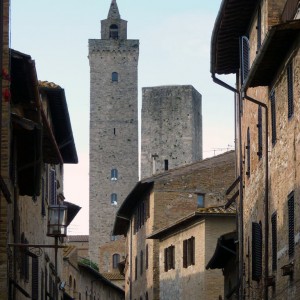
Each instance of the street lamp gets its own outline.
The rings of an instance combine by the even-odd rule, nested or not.
[[[67,206],[61,205],[50,205],[48,208],[48,221],[47,236],[55,237],[56,239],[59,237],[65,237],[67,234]]]

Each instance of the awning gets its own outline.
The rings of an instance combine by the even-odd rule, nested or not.
[[[211,40],[211,74],[223,74],[238,73],[240,63],[239,60],[239,38],[246,34],[249,24],[260,1],[258,0],[223,0],[220,7],[218,15],[215,22]]]
[[[214,253],[212,257],[208,263],[206,267],[206,269],[223,269],[230,259],[235,257],[236,255],[236,244],[235,242],[237,234],[236,232],[232,232],[223,235],[218,239],[216,248]]]
[[[245,91],[248,87],[265,86],[269,86],[272,82],[278,71],[281,66],[280,62],[283,62],[286,57],[289,53],[295,43],[299,44],[300,32],[300,20],[294,20],[286,23],[274,26],[269,30],[259,51],[252,65],[247,78],[244,84],[243,88]]]
[[[65,225],[69,226],[70,222],[71,223],[78,213],[80,211],[81,207],[80,207],[75,204],[65,201],[62,203],[67,206],[67,224]]]

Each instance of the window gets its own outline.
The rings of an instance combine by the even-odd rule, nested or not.
[[[247,131],[247,143],[246,147],[247,157],[247,163],[246,174],[249,178],[250,174],[250,147],[251,147],[250,142],[250,129],[248,126]]]
[[[240,45],[241,49],[241,78],[242,84],[244,83],[248,76],[250,64],[249,63],[249,51],[250,47],[249,46],[249,41],[247,37],[246,36],[242,36],[241,39],[241,43],[240,41],[241,47]]]
[[[50,205],[57,204],[57,187],[56,174],[55,169],[51,169],[50,172]]]
[[[262,273],[262,232],[261,225],[258,223],[253,222],[252,225],[252,280],[258,281],[261,279]]]
[[[135,233],[144,225],[146,221],[149,217],[149,194],[145,194],[143,198],[140,202],[136,208],[134,216],[134,233]]]
[[[191,265],[195,265],[195,238],[193,237],[190,238],[183,241],[183,267],[186,268]]]
[[[164,268],[166,272],[171,269],[175,269],[175,246],[172,245],[167,248],[164,249]]]
[[[257,52],[260,49],[261,45],[261,8],[259,5],[257,13],[257,28],[256,26],[257,32]]]
[[[294,236],[294,193],[292,192],[288,197],[288,250],[289,256],[290,258],[294,256],[295,249]]]
[[[277,214],[278,213],[274,212],[271,217],[271,221],[272,239],[272,270],[275,271],[276,271],[277,267]]]
[[[70,274],[69,279],[69,287],[72,288],[72,276]]]
[[[135,260],[135,280],[137,280],[138,266],[138,259],[136,255]]]
[[[164,170],[168,170],[169,166],[168,168],[168,160],[164,160]]]
[[[272,135],[272,144],[274,145],[276,142],[277,137],[276,134],[276,107],[275,103],[276,103],[275,91],[273,90],[270,95],[271,107],[271,117]]]
[[[45,180],[43,176],[42,179],[42,190],[41,205],[41,214],[42,216],[46,216],[45,201]]]
[[[143,273],[143,251],[141,251],[140,254],[140,275],[144,274]]]
[[[258,130],[258,150],[257,154],[260,160],[262,157],[262,109],[260,105],[258,108],[258,122],[257,126]]]
[[[117,72],[113,72],[112,75],[112,82],[118,82],[118,73]]]
[[[291,61],[287,67],[287,80],[288,98],[288,118],[290,118],[293,116],[294,110],[293,92],[293,68],[292,63]]]
[[[38,257],[32,257],[32,274],[31,272],[32,278],[32,286],[31,299],[36,300],[40,299],[39,298],[39,270]]]
[[[199,208],[203,208],[204,206],[204,195],[202,194],[198,194],[197,197],[197,207]]]
[[[118,254],[113,254],[112,261],[113,259],[113,269],[117,269],[118,267],[118,265],[120,261],[120,255]]]
[[[147,243],[146,248],[146,258],[145,265],[146,271],[148,268],[148,262],[149,252],[148,254],[149,248]]]
[[[116,169],[112,169],[111,172],[111,179],[112,181],[116,181],[118,178],[118,170]]]
[[[148,292],[146,292],[145,296],[145,300],[148,300]]]
[[[116,24],[112,24],[110,27],[110,33],[109,37],[113,39],[118,39],[119,34],[118,33],[118,26]]]
[[[117,194],[116,193],[112,193],[111,196],[111,205],[112,205],[116,206],[117,204]]]

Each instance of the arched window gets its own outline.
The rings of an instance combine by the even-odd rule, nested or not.
[[[112,82],[118,82],[118,73],[116,72],[112,72]]]
[[[112,193],[111,196],[111,204],[113,205],[117,205],[117,194],[116,193]]]
[[[120,255],[118,254],[113,254],[112,258],[113,262],[113,269],[117,269],[118,267],[118,265],[120,261]]]
[[[72,276],[70,274],[69,279],[69,287],[72,288]]]
[[[118,26],[116,24],[112,24],[110,27],[110,33],[109,37],[112,39],[118,39],[119,34],[118,33],[119,29],[118,31]]]
[[[111,179],[112,181],[116,181],[118,178],[118,170],[116,169],[112,169],[111,172]]]
[[[75,292],[76,290],[76,281],[74,277],[73,286]]]

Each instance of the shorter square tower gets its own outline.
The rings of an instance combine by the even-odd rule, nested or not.
[[[143,95],[142,104],[142,128],[141,159],[141,178],[151,177],[153,174],[179,166],[191,163],[202,159],[202,96],[193,86],[189,85],[177,86],[145,87],[142,91]]]

